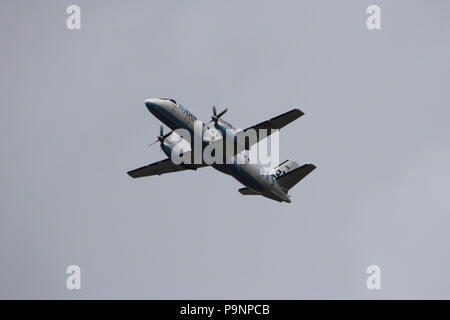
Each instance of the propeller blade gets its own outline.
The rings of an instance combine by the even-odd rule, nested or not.
[[[153,142],[148,145],[150,147],[157,143],[158,141],[159,143],[159,139],[157,139],[157,140]]]
[[[226,109],[222,111],[222,112],[217,115],[217,118],[219,118],[225,114],[228,110],[228,108],[226,108]]]
[[[158,136],[156,141],[152,142],[149,146],[150,147],[152,146],[158,142],[163,143],[163,142],[167,136],[168,136],[172,133],[170,131],[168,134],[164,134],[164,130],[162,125],[161,124],[160,129],[159,136]]]
[[[228,108],[227,108],[218,114],[217,113],[216,107],[214,105],[213,108],[213,115],[211,117],[211,121],[210,121],[206,124],[212,123],[210,122],[214,122],[217,123],[221,116],[222,117],[228,110]]]

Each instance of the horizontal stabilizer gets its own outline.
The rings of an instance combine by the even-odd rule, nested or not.
[[[260,193],[258,193],[246,187],[244,188],[239,189],[239,192],[243,195],[260,195]]]
[[[306,164],[293,170],[277,178],[277,182],[286,192],[299,182],[316,168],[316,166],[312,164]]]

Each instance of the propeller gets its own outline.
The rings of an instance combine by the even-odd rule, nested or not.
[[[225,109],[218,114],[215,106],[213,106],[213,116],[211,116],[211,121],[208,122],[208,124],[212,122],[213,122],[217,124],[218,120],[228,111],[228,108]]]
[[[171,133],[170,131],[168,134],[164,134],[163,128],[162,124],[160,127],[160,131],[159,136],[158,136],[156,141],[152,142],[149,146],[150,147],[158,142],[160,142],[162,144],[166,137],[170,135]]]

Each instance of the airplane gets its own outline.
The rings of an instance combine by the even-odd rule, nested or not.
[[[213,123],[213,127],[209,127],[203,123],[201,133],[202,148],[209,144],[217,142],[229,135],[235,140],[238,135],[253,129],[257,131],[257,138],[253,141],[245,141],[244,145],[240,144],[240,148],[230,154],[223,152],[222,156],[229,162],[215,163],[209,165],[203,162],[198,164],[192,163],[186,163],[176,164],[172,161],[171,156],[174,149],[174,144],[170,139],[171,134],[178,129],[183,129],[195,134],[194,123],[197,119],[183,104],[177,103],[174,99],[160,98],[145,99],[145,106],[153,115],[173,131],[164,134],[163,126],[160,127],[160,133],[156,140],[153,144],[159,142],[161,148],[168,158],[127,172],[132,178],[137,178],[164,174],[186,170],[196,170],[203,167],[210,166],[219,171],[233,177],[245,186],[238,190],[242,195],[259,195],[275,201],[291,203],[290,195],[288,195],[289,190],[317,167],[311,163],[300,166],[294,161],[289,159],[281,163],[272,170],[268,170],[258,163],[246,163],[245,153],[240,151],[248,150],[253,145],[266,137],[258,133],[260,129],[267,129],[269,135],[279,130],[303,115],[304,113],[297,108],[241,131],[236,130],[232,125],[221,118],[229,109],[225,109],[219,113],[213,106],[213,114],[209,123]],[[183,151],[188,158],[194,153],[190,151]],[[191,139],[190,144],[192,149],[193,145]]]

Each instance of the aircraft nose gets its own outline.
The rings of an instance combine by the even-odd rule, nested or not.
[[[160,99],[150,98],[145,100],[145,104],[149,111],[152,111],[156,109],[161,106],[161,101]]]

